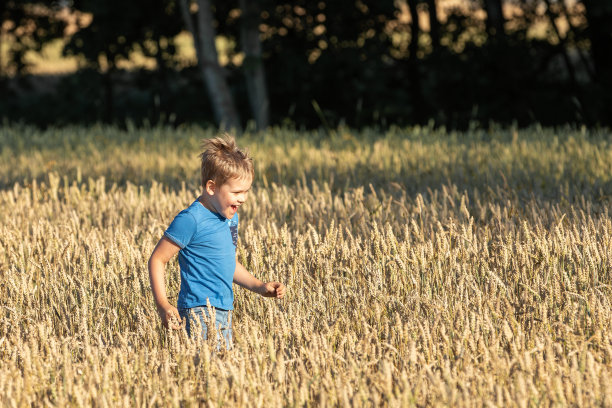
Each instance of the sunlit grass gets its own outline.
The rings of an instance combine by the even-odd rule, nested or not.
[[[611,317],[612,223],[609,217],[610,168],[612,161],[609,134],[567,129],[494,130],[452,134],[428,129],[395,129],[388,132],[337,130],[330,135],[277,130],[238,139],[254,155],[258,174],[252,194],[241,212],[239,258],[258,278],[284,281],[288,287],[287,298],[277,303],[237,288],[234,319],[235,350],[215,354],[215,344],[195,345],[182,332],[169,334],[161,329],[149,287],[146,263],[153,247],[174,215],[197,197],[197,155],[200,138],[214,135],[196,128],[119,131],[105,127],[40,131],[6,127],[1,130],[0,265],[0,405],[40,405],[277,406],[552,405],[611,405],[612,344]],[[178,291],[178,267],[175,261],[168,266],[168,292],[174,302]]]

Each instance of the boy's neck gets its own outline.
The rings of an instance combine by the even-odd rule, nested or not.
[[[218,213],[212,204],[206,199],[205,194],[204,196],[203,194],[198,197],[198,201],[207,209],[213,213],[215,214],[219,214]]]

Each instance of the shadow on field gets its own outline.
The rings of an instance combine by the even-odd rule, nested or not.
[[[409,129],[393,128],[384,132],[368,129],[357,132],[348,129],[308,132],[274,128],[265,133],[241,135],[238,142],[253,155],[256,171],[254,189],[268,188],[274,185],[296,187],[326,186],[331,194],[341,195],[348,190],[369,186],[389,194],[429,195],[445,186],[454,186],[458,191],[491,199],[523,202],[534,199],[571,204],[585,200],[596,203],[608,203],[612,192],[612,150],[608,131],[587,131],[583,129],[548,129],[537,127],[521,130],[503,129],[473,130],[463,133],[417,127]],[[201,140],[216,135],[213,130],[193,127],[179,128],[121,129],[101,125],[89,128],[77,127],[41,131],[30,127],[0,127],[0,189],[10,189],[16,184],[29,185],[35,179],[39,185],[48,185],[51,173],[57,175],[63,184],[86,183],[103,178],[106,188],[122,188],[131,183],[146,190],[158,182],[168,191],[191,190],[196,194],[200,184],[198,157]]]

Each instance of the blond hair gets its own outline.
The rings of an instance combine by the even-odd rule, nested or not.
[[[243,179],[250,177],[252,179],[254,175],[254,169],[252,159],[247,152],[239,148],[236,144],[234,137],[226,133],[218,137],[202,141],[202,152],[199,156],[201,159],[201,183],[204,188],[208,180],[212,180],[216,185],[220,186],[232,178]]]

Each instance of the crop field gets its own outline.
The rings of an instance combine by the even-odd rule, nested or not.
[[[302,407],[307,406],[612,406],[612,224],[609,211],[612,198],[612,134],[606,130],[533,128],[473,130],[464,133],[425,128],[356,131],[348,129],[314,132],[278,129],[237,139],[255,157],[256,177],[247,203],[241,208],[238,253],[239,260],[259,279],[283,281],[288,287],[284,300],[266,299],[235,286],[234,349],[218,351],[214,339],[199,343],[188,338],[184,330],[169,332],[161,327],[149,285],[147,260],[171,219],[199,195],[199,143],[214,132],[193,127],[119,130],[113,127],[71,127],[45,130],[5,125],[0,130],[0,406]],[[180,282],[176,258],[166,267],[169,301],[176,302]]]

